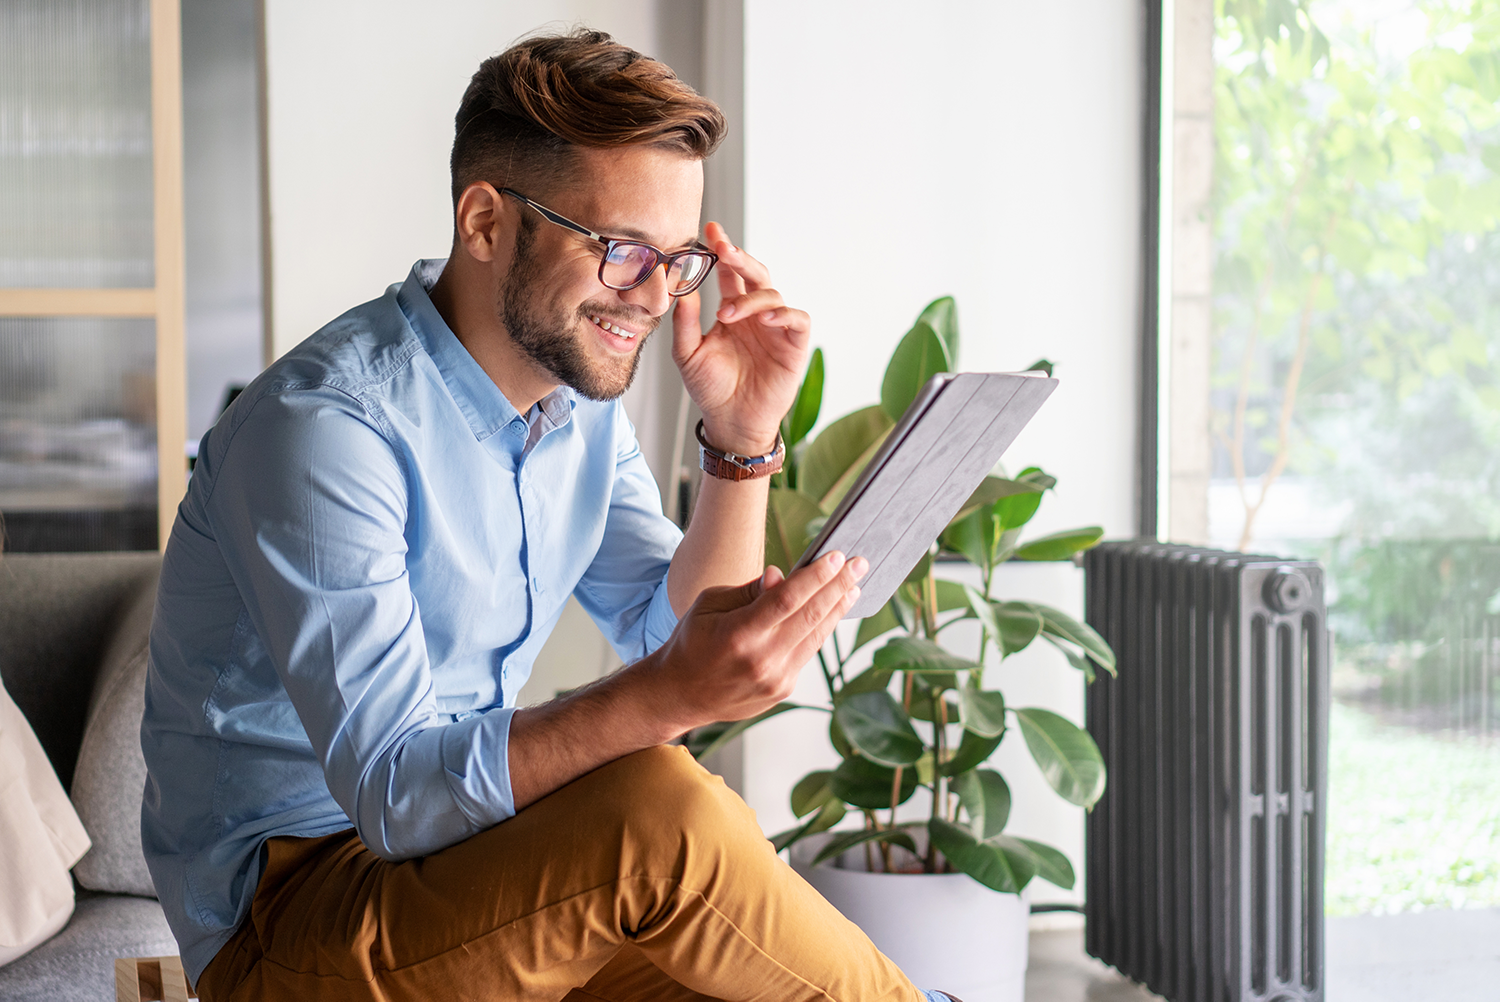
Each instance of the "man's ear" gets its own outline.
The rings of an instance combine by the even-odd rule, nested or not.
[[[502,196],[487,182],[480,181],[467,186],[460,195],[455,211],[456,243],[466,249],[471,257],[483,262],[494,261],[502,231],[509,230],[503,223],[508,209]]]

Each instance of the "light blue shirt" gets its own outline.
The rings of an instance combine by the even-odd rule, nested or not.
[[[659,494],[622,407],[556,390],[523,418],[447,328],[426,294],[444,262],[422,261],[402,284],[332,322],[258,376],[207,435],[167,546],[151,639],[143,743],[148,769],[141,827],[147,862],[190,976],[195,980],[248,913],[260,870],[260,846],[273,835],[318,836],[354,827],[370,850],[391,861],[421,856],[451,845],[514,815],[506,746],[517,694],[570,595],[575,595],[627,662],[661,645],[676,624],[664,582],[681,533],[661,512]]]

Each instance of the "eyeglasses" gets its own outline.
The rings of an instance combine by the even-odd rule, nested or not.
[[[599,281],[608,288],[620,291],[634,289],[647,281],[658,266],[666,265],[667,289],[671,297],[682,297],[694,291],[706,278],[718,260],[718,255],[696,240],[692,249],[668,254],[645,242],[607,238],[547,208],[512,189],[502,187],[501,193],[512,197],[540,213],[547,221],[599,241],[605,248],[598,272]]]

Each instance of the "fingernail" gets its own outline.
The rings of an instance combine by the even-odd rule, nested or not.
[[[851,608],[858,600],[861,593],[861,589],[858,586],[851,588],[847,594],[848,601]]]
[[[718,313],[719,318],[727,320],[730,319],[735,315],[735,308],[732,304],[721,307]]]
[[[850,570],[856,580],[861,579],[868,572],[869,566],[868,561],[862,557],[857,557],[850,563]]]
[[[831,567],[836,570],[840,568],[844,563],[845,559],[843,553],[835,551],[829,555],[828,559]]]
[[[775,316],[775,311],[766,311],[760,314],[760,319],[764,321],[771,321]]]

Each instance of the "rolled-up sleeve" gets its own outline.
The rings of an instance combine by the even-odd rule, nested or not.
[[[660,647],[670,636],[679,621],[668,596],[667,573],[683,534],[662,512],[658,486],[640,450],[633,428],[620,410],[616,426],[613,480],[602,543],[575,591],[580,603],[597,623],[619,655],[629,663]]]
[[[207,506],[215,532],[246,607],[322,765],[330,793],[353,821],[366,846],[392,861],[423,855],[455,843],[514,814],[506,753],[512,709],[493,709],[457,722],[438,712],[421,616],[409,580],[407,563],[408,469],[377,420],[357,400],[337,390],[319,387],[263,396],[236,429]]]

